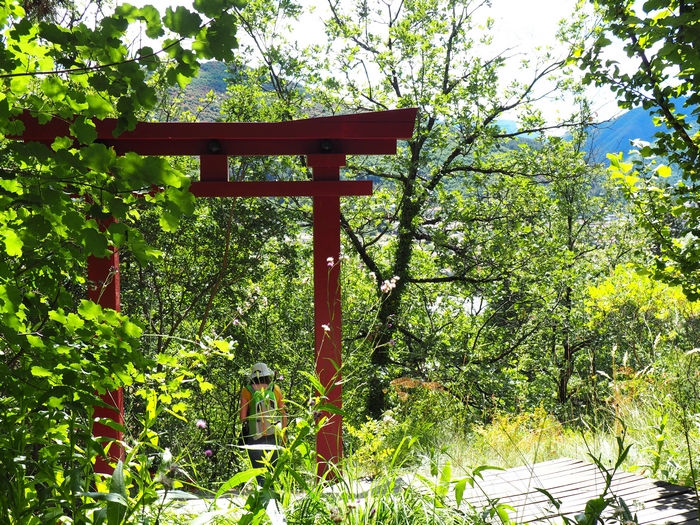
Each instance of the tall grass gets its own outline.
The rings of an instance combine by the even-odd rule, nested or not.
[[[640,376],[615,384],[608,405],[597,414],[595,427],[585,417],[563,423],[540,407],[531,413],[511,414],[495,414],[488,424],[473,426],[467,434],[450,437],[449,455],[455,466],[467,470],[475,465],[489,465],[508,468],[561,458],[591,460],[592,456],[607,464],[614,464],[617,454],[617,438],[624,431],[631,448],[623,464],[625,470],[677,484],[696,486],[698,480],[697,467],[700,456],[700,414],[697,409],[697,403],[678,395],[678,381],[656,382]]]

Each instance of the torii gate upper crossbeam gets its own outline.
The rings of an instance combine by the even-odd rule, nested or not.
[[[348,155],[395,155],[398,140],[412,138],[417,112],[415,107],[381,112],[313,118],[299,121],[265,123],[140,123],[132,130],[115,137],[116,121],[112,119],[96,121],[97,141],[121,154],[132,152],[143,155],[200,156],[200,180],[191,184],[190,190],[196,197],[258,197],[313,196],[314,251],[315,367],[328,401],[340,409],[342,402],[340,370],[341,361],[340,246],[340,196],[371,195],[372,181],[341,181],[339,175]],[[229,182],[228,156],[275,156],[279,155],[305,156],[314,176],[312,181],[259,181]],[[104,306],[117,309],[120,305],[118,255],[115,251],[110,259],[101,260],[89,259],[89,279],[98,287],[109,282],[96,299]],[[325,412],[329,420],[317,437],[318,474],[322,474],[342,457],[341,416]],[[24,132],[12,138],[51,144],[56,137],[70,137],[70,123],[56,118],[43,125],[28,113],[17,118],[24,123]],[[120,391],[103,398],[117,411],[116,419],[123,418],[123,399]],[[96,427],[101,436],[121,441],[121,434],[106,426]],[[123,453],[113,448],[110,455],[116,459]],[[104,463],[96,465],[96,470],[107,472],[106,468]],[[109,411],[102,411],[101,416],[112,418]]]

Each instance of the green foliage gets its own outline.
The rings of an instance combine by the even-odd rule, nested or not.
[[[616,93],[620,106],[627,108],[639,106],[652,111],[658,130],[653,144],[641,144],[629,162],[623,162],[620,156],[611,157],[611,170],[625,188],[629,197],[636,205],[635,216],[650,236],[650,269],[656,277],[682,286],[690,298],[698,298],[696,273],[698,268],[696,233],[699,218],[696,205],[697,197],[694,187],[699,175],[698,123],[699,81],[691,72],[696,68],[698,60],[695,45],[700,18],[697,11],[682,1],[670,0],[639,2],[594,1],[602,20],[601,25],[594,29],[589,40],[581,37],[575,43],[573,60],[585,71],[585,82],[608,87]],[[621,41],[628,56],[641,66],[629,71],[606,54],[614,39]],[[664,182],[670,171],[670,165],[679,170],[683,180],[671,186]]]
[[[676,349],[689,349],[690,340],[688,336],[695,331],[694,327],[699,313],[697,302],[688,301],[680,288],[654,281],[647,275],[640,275],[631,267],[616,267],[614,274],[588,289],[587,309],[589,329],[597,331],[603,347],[617,348],[622,357],[616,363],[610,362],[604,365],[598,360],[597,370],[603,371],[608,377],[612,375],[614,366],[629,367],[628,375],[662,366],[666,356],[675,354]]]
[[[461,400],[450,392],[446,390],[444,386],[436,382],[424,381],[404,377],[392,380],[390,384],[390,398],[395,408],[387,414],[396,417],[417,440],[418,444],[425,450],[433,449],[441,440],[441,436],[445,433],[459,433],[465,429],[469,420],[467,411]]]
[[[69,134],[46,145],[5,140],[0,145],[0,337],[1,464],[9,476],[0,482],[0,505],[8,522],[38,523],[69,515],[86,523],[157,522],[161,514],[157,490],[198,487],[222,498],[262,473],[247,470],[238,449],[238,398],[245,369],[263,359],[280,371],[292,418],[287,446],[259,489],[252,488],[234,514],[217,510],[196,520],[262,522],[281,509],[302,522],[410,523],[509,521],[508,508],[494,504],[483,514],[465,517],[446,506],[456,461],[442,462],[440,442],[476,420],[495,422],[507,430],[502,449],[529,442],[538,458],[557,454],[556,440],[570,432],[552,417],[585,414],[606,425],[613,419],[598,408],[616,410],[646,383],[671,385],[687,407],[695,407],[694,354],[682,354],[696,338],[695,306],[681,300],[675,292],[614,270],[638,242],[618,195],[585,160],[577,132],[571,141],[541,133],[548,127],[535,107],[539,83],[553,73],[558,87],[578,94],[563,63],[544,53],[530,83],[498,84],[505,58],[496,50],[487,59],[489,35],[479,33],[469,6],[434,0],[407,1],[390,14],[364,4],[333,3],[327,26],[329,41],[304,51],[283,39],[301,11],[293,2],[254,1],[245,6],[220,0],[197,0],[193,8],[169,7],[163,17],[152,8],[125,4],[91,24],[32,23],[12,1],[0,8],[5,47],[0,50],[0,132],[19,137],[23,125],[12,118],[27,109],[44,122],[56,117],[71,121]],[[307,380],[313,363],[310,245],[305,236],[311,200],[224,200],[197,204],[187,190],[198,169],[195,161],[120,156],[95,141],[94,118],[117,117],[117,134],[145,116],[193,121],[203,110],[182,113],[169,95],[187,86],[203,58],[228,61],[230,82],[220,118],[241,121],[279,121],[313,114],[418,106],[417,132],[392,159],[350,159],[344,178],[371,177],[377,185],[372,199],[343,199],[344,411],[352,471],[377,476],[370,496],[357,503],[353,486],[337,497],[324,496],[322,483],[315,485],[313,439],[318,430],[319,384]],[[676,406],[644,427],[651,440],[637,464],[660,474],[698,481],[691,451],[697,439],[694,412]],[[107,445],[92,437],[93,407],[102,404],[96,395],[123,386],[127,393],[127,456],[108,481],[94,478],[91,464]],[[87,256],[106,256],[116,248],[122,259],[123,315],[82,299],[91,283],[82,274]],[[310,177],[302,159],[230,159],[234,180],[300,180]],[[419,464],[419,451],[428,456],[432,474],[422,476],[431,494],[395,489],[399,466]],[[616,164],[631,196],[639,193],[635,169],[667,176],[670,164],[653,163],[651,145],[639,149],[640,167]],[[167,37],[162,51],[131,48],[125,40],[130,24],[141,24],[149,38]],[[681,449],[671,439],[681,428],[691,465],[671,468]],[[243,56],[233,54],[236,27],[251,38]],[[472,440],[483,447],[497,443],[483,426]],[[504,129],[497,121],[518,112],[518,128]],[[605,499],[590,502],[588,516],[597,516]],[[686,368],[671,366],[681,351]],[[289,495],[300,490],[306,497],[292,501]]]
[[[345,250],[352,275],[344,283],[344,316],[347,336],[348,390],[353,390],[352,408],[364,404],[364,412],[378,419],[393,402],[387,396],[392,379],[407,377],[438,382],[482,418],[495,406],[537,405],[547,387],[556,386],[560,403],[570,402],[570,384],[582,371],[574,361],[589,342],[582,327],[585,284],[615,264],[616,253],[604,239],[615,227],[601,227],[608,206],[620,197],[600,190],[601,173],[588,168],[577,144],[541,134],[548,126],[535,106],[541,79],[549,78],[576,100],[577,87],[569,80],[565,64],[545,52],[530,63],[533,80],[502,87],[498,81],[507,60],[494,51],[489,59],[489,24],[479,28],[473,6],[437,1],[403,2],[399,8],[346,1],[329,3],[330,17],[325,21],[328,40],[302,51],[285,43],[276,32],[268,41],[257,37],[277,27],[266,20],[254,23],[255,8],[241,10],[246,32],[254,38],[279,102],[306,107],[293,87],[302,74],[306,97],[325,113],[419,107],[415,137],[400,146],[396,157],[349,159],[345,177],[375,180],[373,199],[344,199]],[[566,124],[574,126],[588,115],[583,101]],[[517,118],[517,129],[504,130],[498,120]],[[294,14],[280,8],[279,14],[294,25]],[[543,365],[547,370],[546,380],[538,379]],[[314,68],[306,66],[316,56]]]
[[[124,487],[121,476],[127,479],[128,461],[116,472],[107,501],[106,514],[91,513],[97,507],[86,498],[96,480],[91,469],[96,456],[105,456],[105,444],[93,436],[93,406],[104,406],[98,395],[126,386],[139,391],[156,362],[142,353],[140,345],[144,324],[84,299],[89,288],[102,285],[87,281],[85,269],[88,256],[105,257],[116,249],[127,251],[144,264],[160,256],[133,224],[142,212],[154,213],[165,231],[175,229],[180,218],[193,212],[194,197],[188,192],[189,179],[162,159],[122,155],[96,142],[95,119],[117,118],[115,134],[134,127],[138,113],[153,108],[157,96],[146,78],[166,54],[171,68],[170,83],[185,82],[199,67],[197,59],[231,59],[236,44],[228,12],[234,5],[216,3],[217,18],[207,21],[185,8],[169,11],[163,19],[151,5],[141,8],[122,3],[112,15],[100,16],[89,24],[76,19],[64,25],[46,19],[36,22],[25,15],[21,2],[7,1],[0,6],[0,28],[3,44],[0,48],[0,189],[0,339],[0,398],[2,407],[0,464],[4,471],[0,503],[5,523],[35,523],[56,520],[63,516],[112,524],[123,521]],[[57,118],[70,122],[68,135],[46,143],[18,141],[25,127],[17,117],[32,114],[43,124]],[[161,51],[129,46],[128,35],[134,24],[141,24],[147,36],[155,38],[171,32]],[[200,44],[214,43],[194,50],[186,49],[183,38],[196,35]],[[199,8],[210,14],[214,10],[210,2],[199,2]],[[223,17],[228,29],[221,31],[217,19]],[[104,423],[124,432],[116,423],[105,419]],[[162,191],[144,195],[158,186]]]
[[[407,442],[411,440],[406,434],[409,427],[400,424],[388,413],[381,421],[368,420],[356,428],[350,424],[345,424],[345,429],[348,435],[348,453],[354,465],[353,470],[367,476],[374,477],[391,469],[395,462],[399,466],[403,465],[407,458],[406,454],[410,448]]]

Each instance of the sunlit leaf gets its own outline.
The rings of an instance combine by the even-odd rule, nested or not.
[[[94,123],[84,117],[80,116],[70,125],[71,134],[77,138],[82,144],[89,144],[95,141],[97,137],[97,132]]]
[[[38,377],[50,377],[54,375],[54,373],[53,372],[42,367],[38,366],[34,366],[33,365],[31,371],[33,376]]]
[[[7,228],[1,231],[0,230],[0,234],[4,238],[5,252],[8,255],[12,257],[18,257],[22,255],[22,249],[24,244],[18,234],[13,230]]]
[[[167,7],[163,21],[167,28],[182,36],[189,37],[193,36],[197,34],[202,23],[202,20],[198,13],[192,12],[182,6],[178,6],[174,11],[171,7]]]

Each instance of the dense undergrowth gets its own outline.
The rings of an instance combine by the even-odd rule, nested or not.
[[[324,479],[316,478],[315,435],[325,420],[317,418],[324,405],[320,396],[306,404],[290,403],[291,422],[286,431],[285,447],[273,469],[260,471],[246,468],[245,450],[212,434],[207,420],[187,418],[161,405],[156,391],[144,390],[141,411],[132,416],[125,442],[126,457],[111,477],[95,477],[91,469],[97,450],[89,438],[89,421],[78,418],[61,428],[71,442],[56,441],[36,451],[36,457],[18,457],[26,474],[9,478],[0,497],[6,523],[34,525],[50,522],[100,525],[137,524],[142,525],[295,523],[302,524],[451,524],[514,523],[513,510],[493,500],[476,507],[462,500],[465,489],[478,485],[484,469],[520,466],[564,457],[593,462],[604,472],[628,471],[697,489],[700,434],[700,396],[698,392],[698,350],[677,353],[668,365],[630,375],[622,367],[607,379],[609,396],[592,410],[576,407],[578,417],[567,417],[567,409],[551,410],[542,404],[528,410],[495,412],[479,422],[438,384],[405,378],[393,382],[394,408],[377,420],[354,421],[346,417],[343,462]],[[577,525],[592,524],[619,502],[606,486],[599,500],[605,504],[581,515]],[[186,426],[188,439],[173,440],[168,431],[176,423]],[[635,518],[622,507],[616,518],[627,523]],[[197,503],[180,501],[183,494],[189,494]],[[258,487],[254,476],[265,475],[265,481]]]
[[[229,479],[198,484],[197,480],[177,473],[193,472],[194,465],[188,465],[185,456],[162,463],[153,488],[189,490],[203,498],[204,505],[193,506],[172,501],[166,504],[162,490],[134,522],[167,524],[246,523],[353,524],[449,524],[516,523],[510,508],[494,501],[476,509],[462,501],[462,493],[467,486],[478,486],[479,477],[486,467],[506,468],[566,457],[593,462],[603,470],[623,470],[667,481],[697,487],[697,468],[700,433],[695,385],[696,352],[677,357],[680,373],[646,374],[615,378],[605,407],[591,415],[565,420],[540,407],[517,414],[493,414],[490,421],[460,429],[459,423],[465,416],[458,411],[446,412],[442,426],[436,413],[431,418],[419,408],[427,400],[403,400],[416,403],[412,410],[397,408],[378,420],[371,420],[359,425],[346,424],[346,455],[339,469],[320,482],[314,477],[313,418],[299,417],[290,425],[287,444],[275,468],[266,473],[266,483],[258,487],[254,482],[255,471],[243,470]],[[605,523],[600,515],[580,514],[574,523]],[[634,522],[634,515],[622,511],[604,521]],[[607,492],[601,513],[619,504],[614,495]],[[439,395],[439,389],[426,388],[413,396]]]

